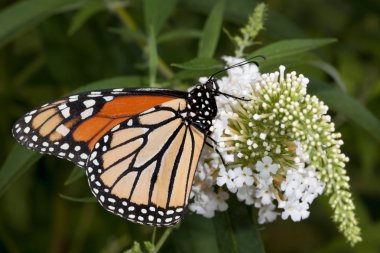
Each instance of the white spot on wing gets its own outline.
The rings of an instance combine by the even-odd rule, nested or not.
[[[78,100],[78,95],[72,95],[74,96],[70,96],[69,99],[70,102],[74,102]]]
[[[94,159],[96,157],[97,153],[96,151],[92,153],[90,157],[90,161]]]
[[[94,104],[95,106],[96,101],[93,99],[89,99],[91,100],[87,100],[82,103],[88,108],[93,106]]]
[[[119,129],[120,128],[120,124],[118,125],[117,125],[110,130],[113,132]]]
[[[83,153],[79,156],[83,159],[87,159],[88,157],[88,155],[84,153]]]
[[[104,99],[104,100],[108,102],[112,100],[114,97],[112,96],[106,96],[102,98]]]
[[[65,125],[61,124],[61,125],[57,127],[56,131],[62,135],[62,136],[66,136],[70,131]]]
[[[58,106],[59,111],[60,110],[64,110],[63,109],[67,108],[67,107],[66,103],[64,103]]]
[[[68,108],[63,109],[61,112],[62,115],[66,118],[70,117],[70,107],[66,107]]]
[[[67,143],[65,143],[61,145],[61,149],[66,150],[70,149],[69,148],[69,144]]]
[[[25,119],[24,117],[25,123],[29,123],[32,117],[33,116],[26,116]]]
[[[92,109],[94,108],[91,108],[87,109],[81,113],[81,118],[84,119],[85,119],[91,116],[94,110]]]

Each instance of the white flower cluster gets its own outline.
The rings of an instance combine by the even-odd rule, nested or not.
[[[240,67],[233,68],[227,71],[227,76],[218,81],[220,91],[239,97],[250,98],[251,102],[246,102],[221,96],[217,96],[218,113],[212,128],[212,138],[217,141],[219,150],[228,165],[223,164],[219,154],[215,151],[207,148],[202,156],[196,173],[191,196],[192,200],[189,206],[192,211],[207,217],[213,217],[216,211],[225,211],[228,207],[226,201],[231,193],[236,195],[237,199],[248,205],[253,205],[259,209],[258,216],[258,223],[273,222],[279,215],[284,219],[290,218],[294,221],[299,221],[309,216],[309,206],[318,195],[322,194],[325,185],[319,180],[317,170],[309,163],[309,153],[304,150],[302,140],[290,139],[281,125],[281,120],[292,120],[291,115],[281,119],[267,118],[274,117],[263,108],[256,108],[259,100],[267,102],[260,104],[270,106],[270,98],[262,95],[262,90],[271,89],[281,90],[278,79],[279,72],[270,74],[274,82],[267,82],[263,81],[269,74],[262,75],[255,64],[247,64]],[[307,79],[303,77],[288,76],[294,89],[305,96]],[[244,61],[242,59],[229,57],[225,57],[228,66]],[[284,101],[290,103],[292,99],[290,94],[282,94]],[[285,79],[283,70],[281,66],[281,80]],[[278,105],[277,110],[281,112],[282,108]],[[200,78],[201,83],[207,79]],[[266,125],[269,121],[274,124]]]

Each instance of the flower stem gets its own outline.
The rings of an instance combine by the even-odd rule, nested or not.
[[[125,9],[122,5],[118,4],[117,5],[115,4],[111,9],[116,13],[126,28],[133,32],[137,32],[138,28],[135,21],[134,20]],[[167,78],[171,78],[174,75],[172,71],[167,64],[163,61],[161,57],[158,56],[157,62],[158,68],[161,74]],[[141,39],[137,41],[137,43],[140,47],[146,54],[149,53],[147,48],[146,46],[147,42]]]
[[[173,229],[174,228],[170,228],[166,229],[164,233],[159,240],[156,245],[154,249],[151,253],[155,253],[159,252],[160,249],[163,245],[171,233]]]
[[[157,228],[155,227],[154,226],[153,230],[151,242],[154,246],[155,243],[156,237],[156,232]]]

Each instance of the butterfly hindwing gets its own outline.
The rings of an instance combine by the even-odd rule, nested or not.
[[[195,171],[206,136],[199,130],[184,119],[187,114],[186,109],[187,105],[185,99],[179,98],[164,103],[147,110],[116,125],[102,137],[95,145],[87,162],[87,174],[91,190],[103,207],[110,211],[131,221],[158,226],[167,226],[177,223],[182,216],[188,200]]]
[[[12,129],[12,133],[19,143],[28,148],[41,153],[50,154],[66,159],[75,163],[79,166],[84,167],[90,153],[98,139],[116,125],[137,114],[152,107],[167,101],[180,97],[184,97],[186,93],[162,89],[113,89],[88,92],[74,95],[63,98],[42,106],[28,113],[17,121]]]

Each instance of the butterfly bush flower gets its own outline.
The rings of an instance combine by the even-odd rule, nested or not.
[[[250,100],[246,101],[220,96],[216,97],[219,111],[212,128],[212,137],[217,143],[220,154],[209,148],[205,148],[196,173],[191,196],[192,200],[189,207],[192,211],[209,218],[214,216],[215,211],[225,211],[228,207],[227,200],[232,193],[240,201],[258,208],[258,223],[262,224],[274,221],[278,217],[295,221],[300,221],[309,217],[310,213],[309,209],[314,199],[324,193],[330,196],[330,204],[334,211],[333,220],[337,222],[340,230],[353,245],[361,240],[359,227],[356,219],[345,168],[348,158],[339,150],[342,144],[341,135],[337,133],[329,115],[327,115],[328,107],[316,97],[307,94],[308,78],[293,72],[285,74],[285,66],[280,66],[279,71],[261,75],[257,66],[252,63],[227,70],[227,76],[221,78],[218,82],[221,91],[238,97],[243,97]],[[228,66],[244,60],[232,57],[224,57]],[[204,83],[206,77],[199,80]]]

